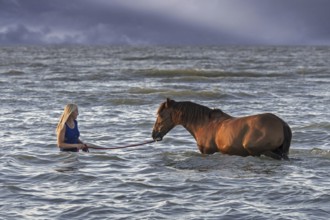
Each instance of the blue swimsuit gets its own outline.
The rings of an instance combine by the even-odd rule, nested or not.
[[[78,129],[78,124],[76,120],[74,120],[74,124],[75,124],[74,128],[70,128],[65,122],[66,129],[65,134],[65,138],[64,142],[70,144],[78,144],[78,140],[80,135],[80,133]],[[78,152],[79,151],[78,148],[62,148],[59,150],[64,151]]]

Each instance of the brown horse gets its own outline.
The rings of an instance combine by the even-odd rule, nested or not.
[[[158,117],[153,128],[152,136],[154,140],[160,141],[169,131],[177,125],[182,125],[195,139],[201,153],[206,154],[212,154],[219,151],[225,154],[245,156],[256,156],[265,155],[277,159],[283,159],[287,160],[292,136],[291,130],[287,123],[273,114],[267,113],[242,117],[233,117],[223,112],[219,109],[213,109],[191,102],[177,102],[173,100],[167,99],[159,108],[157,113]]]

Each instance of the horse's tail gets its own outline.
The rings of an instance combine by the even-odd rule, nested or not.
[[[282,158],[286,160],[289,160],[288,156],[289,152],[290,144],[291,146],[292,133],[291,129],[287,123],[285,122],[284,121],[283,128],[284,136],[284,140],[282,146],[281,145],[282,154]]]

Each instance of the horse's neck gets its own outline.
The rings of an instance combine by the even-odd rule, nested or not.
[[[190,122],[186,123],[182,123],[181,125],[197,140],[196,135],[197,137],[198,130],[202,129],[203,128],[203,124],[194,123]]]
[[[178,123],[179,124],[183,126],[196,140],[198,139],[197,135],[204,135],[206,131],[206,133],[210,134],[210,132],[217,130],[213,128],[217,127],[224,121],[228,119],[235,118],[230,115],[223,112],[222,111],[221,116],[213,118],[210,118],[209,115],[204,115],[203,117],[195,118],[197,119],[190,118],[190,120],[183,120]]]
[[[198,133],[202,130],[204,130],[207,125],[209,121],[208,117],[206,115],[204,119],[201,119],[201,118],[194,120],[195,119],[184,121],[180,121],[182,122],[178,124],[182,125],[197,141],[197,139]]]

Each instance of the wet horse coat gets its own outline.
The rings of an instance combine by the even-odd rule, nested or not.
[[[167,101],[161,104],[157,113],[158,116],[153,129],[152,136],[155,140],[160,140],[173,128],[177,125],[182,125],[195,139],[200,152],[204,154],[212,154],[218,151],[225,154],[245,156],[256,156],[265,155],[277,159],[288,159],[288,154],[292,136],[291,130],[287,123],[275,115],[270,113],[261,114],[242,117],[233,117],[223,112],[219,109],[213,109],[191,102],[177,102],[173,100],[167,99]]]

